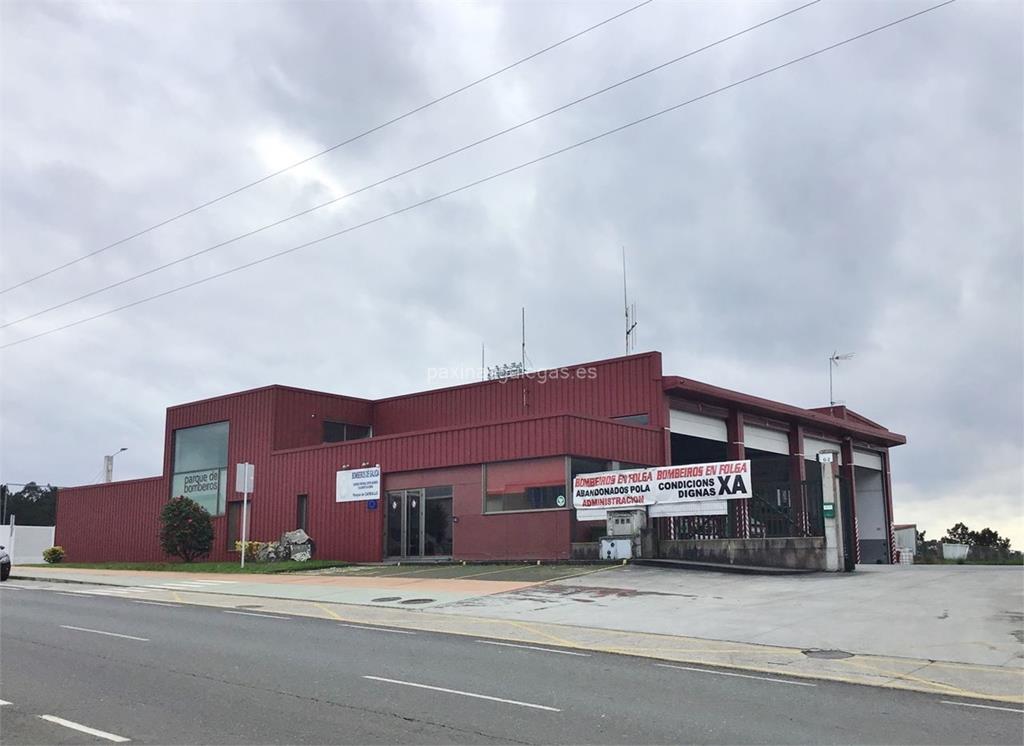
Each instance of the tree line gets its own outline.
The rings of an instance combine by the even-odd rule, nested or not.
[[[20,491],[13,491],[7,484],[0,484],[0,523],[7,524],[13,514],[18,525],[54,526],[56,521],[57,500],[59,491],[58,487],[31,482],[21,487]]]

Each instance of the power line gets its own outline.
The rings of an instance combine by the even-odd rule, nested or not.
[[[649,4],[655,0],[645,0],[631,7],[471,82],[349,138],[273,172],[147,227],[132,234],[10,286],[0,290],[1,295],[76,264],[222,201],[365,137],[457,95],[616,20]]]
[[[945,1],[790,60],[640,118],[474,181],[346,228],[243,264],[63,325],[1,345],[0,349],[5,349],[98,319],[249,268],[380,222],[529,167],[713,96],[862,39],[956,2],[956,0]]]
[[[0,324],[1,330],[127,284],[276,227],[372,189],[464,152],[534,123],[677,63],[819,3],[822,0],[811,0],[802,5],[748,27],[600,89],[575,99],[543,113],[403,170],[347,193],[231,238],[83,294],[13,320]]]

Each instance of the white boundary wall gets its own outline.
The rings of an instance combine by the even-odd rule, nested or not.
[[[55,526],[44,526],[14,525],[14,539],[12,543],[11,525],[0,525],[0,546],[4,546],[11,555],[13,565],[43,563],[42,551],[54,545]]]

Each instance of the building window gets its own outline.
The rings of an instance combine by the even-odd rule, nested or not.
[[[372,435],[371,426],[329,421],[323,421],[323,442],[327,443],[348,441],[368,438]]]
[[[645,413],[611,418],[615,421],[625,424],[648,426],[650,424],[649,419],[649,414]]]
[[[227,545],[228,552],[236,552],[236,542],[240,541],[241,536],[240,531],[242,511],[242,501],[233,501],[227,504],[227,529],[226,533]]]
[[[223,515],[225,508],[227,488],[228,442],[228,421],[193,427],[174,431],[174,459],[172,467],[171,497],[182,496],[190,498],[202,506],[212,515]]]
[[[297,498],[296,527],[304,531],[308,531],[308,495],[304,494],[299,494]]]
[[[566,488],[566,463],[564,458],[554,458],[486,465],[484,512],[488,514],[517,511],[564,509],[571,504]]]

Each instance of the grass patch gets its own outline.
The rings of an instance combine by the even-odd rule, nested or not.
[[[205,573],[220,573],[271,574],[313,570],[327,568],[348,566],[348,562],[324,560],[310,560],[303,562],[289,560],[271,563],[248,562],[243,570],[237,562],[202,562],[184,563],[180,562],[144,563],[111,562],[87,563],[62,562],[56,565],[42,564],[20,565],[24,567],[68,568],[75,569],[154,571],[167,571]]]

